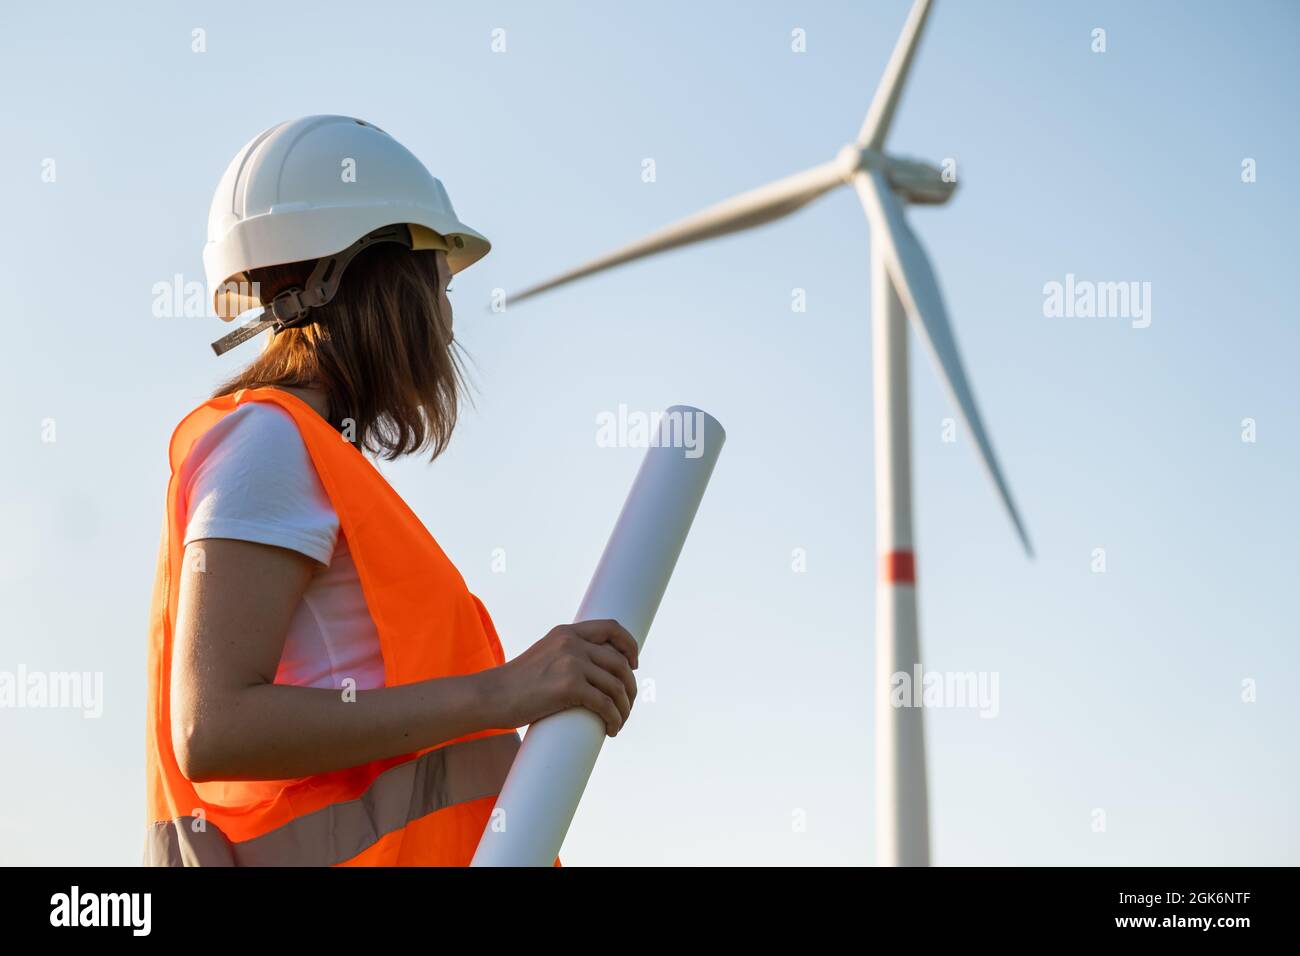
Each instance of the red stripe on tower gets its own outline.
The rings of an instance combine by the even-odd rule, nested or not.
[[[882,578],[885,582],[915,584],[915,564],[914,553],[910,550],[898,550],[882,553],[881,558],[881,570]]]

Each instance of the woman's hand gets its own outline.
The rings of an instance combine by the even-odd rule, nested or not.
[[[514,660],[490,671],[490,691],[494,704],[504,715],[503,725],[519,727],[568,708],[585,707],[603,720],[608,735],[614,738],[627,720],[638,690],[633,672],[639,665],[639,648],[630,633],[614,620],[594,620],[556,627]]]

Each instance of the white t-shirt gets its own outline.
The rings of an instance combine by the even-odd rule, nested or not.
[[[288,413],[270,403],[252,402],[236,408],[196,442],[183,464],[180,479],[187,507],[184,543],[209,538],[237,539],[282,547],[305,554],[320,564],[292,618],[275,680],[279,684],[339,689],[345,677],[355,679],[357,689],[381,689],[385,681],[381,648],[339,520],[320,481],[294,421]]]

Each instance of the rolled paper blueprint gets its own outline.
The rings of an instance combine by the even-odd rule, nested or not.
[[[574,620],[613,619],[624,625],[642,648],[725,440],[725,432],[716,419],[699,409],[676,405],[661,415],[644,459]],[[554,714],[531,725],[514,760],[472,862],[473,866],[551,866],[555,861],[605,739],[604,721],[583,707]]]

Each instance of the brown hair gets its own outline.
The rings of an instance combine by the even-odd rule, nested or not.
[[[391,459],[428,449],[433,459],[446,448],[455,424],[464,381],[458,346],[453,337],[451,312],[444,309],[435,250],[412,251],[395,244],[381,243],[364,250],[349,264],[332,302],[312,310],[312,322],[275,333],[259,357],[214,392],[214,397],[253,387],[321,387],[327,396],[330,423],[363,450]],[[249,278],[258,284],[264,304],[286,288],[305,283],[315,262],[309,261],[254,269]]]

